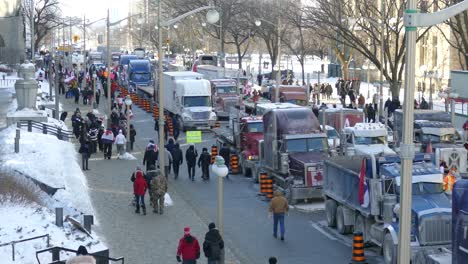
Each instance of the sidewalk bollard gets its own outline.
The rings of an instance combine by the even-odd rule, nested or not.
[[[357,231],[355,232],[354,233],[353,241],[352,258],[350,264],[359,263],[367,263],[365,258],[364,251],[364,243],[363,236],[362,232],[358,231]]]
[[[63,129],[59,128],[57,130],[57,137],[59,140],[63,140],[62,130]]]
[[[57,207],[59,208],[55,208],[56,220],[55,222],[56,226],[61,227],[63,227],[63,208]]]
[[[19,149],[20,133],[20,129],[18,128],[16,128],[16,132],[15,141],[14,145],[15,153],[19,153]]]
[[[94,223],[94,220],[93,215],[84,215],[83,218],[83,225],[86,230],[91,233],[91,225],[95,224]]]

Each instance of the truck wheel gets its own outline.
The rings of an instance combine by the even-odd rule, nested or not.
[[[335,201],[330,199],[325,201],[325,209],[327,224],[330,227],[335,227],[336,225],[336,215],[337,205]]]
[[[396,249],[395,244],[392,237],[390,233],[386,233],[384,239],[382,248],[384,261],[385,264],[396,264]]]
[[[337,207],[336,214],[336,223],[337,231],[341,234],[347,234],[351,232],[352,228],[352,226],[345,225],[344,215],[344,211],[343,206],[341,206],[341,205]]]
[[[368,235],[367,237],[366,221],[365,217],[360,214],[359,213],[356,219],[354,227],[354,231],[357,231],[362,232],[363,236],[364,242],[365,243],[369,242]]]

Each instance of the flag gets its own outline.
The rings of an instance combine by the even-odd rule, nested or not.
[[[359,182],[358,197],[359,203],[362,207],[367,208],[369,204],[369,195],[368,188],[367,184],[365,180],[365,159],[362,159],[361,166],[361,168],[359,178]]]
[[[430,138],[429,137],[428,142],[426,148],[426,152],[427,154],[431,154],[432,152],[432,146]]]

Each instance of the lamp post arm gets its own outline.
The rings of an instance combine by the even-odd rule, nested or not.
[[[161,22],[161,26],[164,27],[170,26],[176,23],[186,17],[194,14],[204,10],[210,9],[214,9],[214,7],[212,6],[203,6],[183,14],[175,18],[171,19],[167,21]]]
[[[404,15],[404,23],[405,27],[427,27],[439,24],[452,17],[468,9],[468,1],[462,1],[457,4],[448,7],[439,11],[432,13],[416,13],[406,12]]]
[[[123,21],[136,16],[140,16],[142,14],[140,13],[136,14],[135,14],[119,20],[115,22],[108,22],[109,24],[109,26],[114,26],[122,22]]]

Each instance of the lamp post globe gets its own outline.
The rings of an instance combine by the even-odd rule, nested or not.
[[[201,23],[202,27],[206,27],[207,24],[204,22]]]
[[[216,156],[215,162],[212,166],[212,170],[215,175],[223,178],[227,176],[229,171],[228,170],[227,166],[225,165],[225,161],[223,157],[219,156]]]
[[[218,11],[214,9],[212,9],[207,12],[206,17],[207,22],[211,24],[216,24],[220,19],[220,15]]]
[[[257,27],[261,26],[261,21],[257,19],[256,21],[255,19],[255,24]]]

